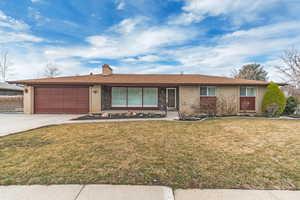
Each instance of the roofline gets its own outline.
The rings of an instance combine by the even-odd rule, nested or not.
[[[91,86],[96,84],[107,85],[117,86],[128,85],[135,85],[139,86],[144,85],[153,85],[157,86],[164,85],[172,85],[177,86],[175,85],[186,86],[192,86],[196,85],[205,86],[235,86],[233,85],[242,86],[266,86],[270,84],[270,82],[262,83],[183,83],[157,83],[129,83],[131,82],[125,83],[115,83],[95,82],[25,82],[13,81],[9,81],[9,83],[16,83],[26,85],[30,85],[34,86],[35,85],[80,85]],[[289,84],[283,83],[277,83],[278,85],[283,86],[287,85]]]
[[[248,80],[246,79],[236,78],[232,77],[222,76],[211,75],[201,74],[153,74],[139,74],[127,73],[129,74],[121,73],[115,73],[108,75],[104,75],[101,73],[97,74],[90,74],[71,76],[63,76],[46,78],[30,79],[24,80],[6,81],[9,83],[17,83],[25,81],[36,80],[52,79],[67,78],[81,77],[94,76],[98,76],[109,77],[114,75],[123,76],[194,76],[196,75],[214,78],[222,78],[240,80]],[[258,81],[262,81],[260,80],[255,80]]]
[[[236,78],[220,76],[209,75],[197,74],[113,74],[105,76],[103,77],[108,77],[113,75],[128,76],[158,76],[156,75],[163,76],[193,76],[198,75],[206,77],[215,78],[223,78],[227,79],[229,83],[195,83],[191,82],[173,83],[175,84],[169,83],[161,83],[157,82],[151,83],[152,82],[144,83],[131,83],[133,82],[124,83],[116,82],[112,83],[97,81],[78,82],[70,80],[72,81],[68,82],[64,81],[55,81],[60,78],[65,78],[97,76],[102,76],[102,74],[96,74],[92,75],[84,75],[70,76],[66,76],[51,78],[51,80],[57,79],[54,81],[56,82],[49,81],[49,78],[32,79],[26,80],[7,81],[7,82],[12,84],[33,85],[87,85],[93,85],[97,84],[112,85],[144,85],[148,84],[155,85],[206,85],[235,85],[248,86],[246,85],[252,86],[259,85],[263,86],[266,85],[266,86],[270,84],[271,82],[256,80],[248,80]],[[241,82],[246,81],[250,81],[247,83],[233,83],[235,82],[230,83],[230,80],[240,80]],[[289,84],[283,83],[276,83],[280,86],[284,86]],[[255,81],[252,84],[251,81]]]

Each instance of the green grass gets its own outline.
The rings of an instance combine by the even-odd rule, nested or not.
[[[4,137],[0,137],[0,185],[23,184],[129,184],[152,185],[164,185],[176,188],[231,188],[254,189],[300,189],[300,122],[296,120],[245,119],[220,119],[204,121],[200,123],[155,121],[123,122],[71,124],[43,128]]]

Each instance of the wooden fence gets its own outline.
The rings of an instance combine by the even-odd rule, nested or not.
[[[23,96],[0,96],[0,112],[22,112],[23,110]]]

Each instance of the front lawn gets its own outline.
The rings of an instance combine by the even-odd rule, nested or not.
[[[188,122],[154,121],[122,122],[71,124],[43,128],[5,137],[0,137],[0,184],[4,185],[15,184],[130,184],[155,185],[165,185],[177,188],[231,188],[254,189],[300,189],[300,120],[242,119],[218,119],[194,123]]]

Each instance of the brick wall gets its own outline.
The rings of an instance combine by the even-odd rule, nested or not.
[[[22,112],[23,110],[23,96],[0,96],[0,112]]]
[[[255,111],[255,97],[240,97],[240,110],[243,111]]]
[[[198,114],[200,111],[200,86],[180,86],[179,89],[179,104],[180,104],[179,108],[180,112],[182,112],[186,114]]]
[[[216,106],[217,98],[213,96],[201,96],[200,99],[200,111],[201,113],[210,114],[215,114],[216,112]]]

